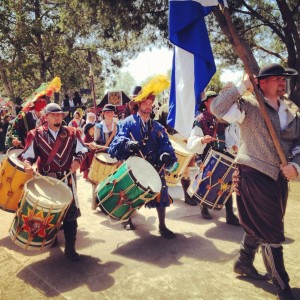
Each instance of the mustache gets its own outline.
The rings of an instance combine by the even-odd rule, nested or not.
[[[54,124],[53,125],[53,126],[58,127],[62,126],[61,125],[61,123],[56,123]]]

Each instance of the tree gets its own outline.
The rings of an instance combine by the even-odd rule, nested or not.
[[[136,85],[135,81],[131,74],[128,72],[120,72],[116,77],[116,83],[110,87],[108,87],[108,91],[123,91],[125,94],[130,95],[131,95],[133,87]]]
[[[246,47],[249,55],[256,74],[258,73],[258,65],[262,65],[267,63],[276,61],[285,66],[294,68],[300,73],[300,48],[299,23],[300,1],[293,0],[287,1],[279,0],[275,1],[229,1],[229,5],[232,19],[242,41]],[[228,30],[228,26],[220,10],[215,9],[214,12],[220,26],[224,35],[216,34],[212,35],[212,40],[217,50],[214,52],[219,59],[222,55],[222,60],[224,65],[229,64],[234,65],[237,61],[238,55],[241,55],[234,45],[232,38]],[[300,98],[300,82],[295,80],[292,84],[291,94],[291,98],[295,100]],[[229,41],[233,48],[226,47]]]

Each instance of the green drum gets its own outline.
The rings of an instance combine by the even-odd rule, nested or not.
[[[100,183],[97,187],[96,193],[97,197],[98,205],[101,209],[112,218],[117,220],[124,221],[128,220],[134,212],[153,199],[158,195],[161,189],[162,185],[160,177],[152,165],[142,158],[134,156],[125,161],[118,169],[105,180]]]
[[[13,242],[22,248],[32,250],[42,250],[47,247],[50,247],[55,238],[61,223],[73,198],[71,190],[67,185],[52,177],[40,178],[33,178],[26,182],[22,198],[18,209],[9,231],[9,234]]]

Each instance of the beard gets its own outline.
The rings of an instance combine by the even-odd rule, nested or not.
[[[57,123],[53,124],[53,126],[59,128],[61,125],[61,123]]]

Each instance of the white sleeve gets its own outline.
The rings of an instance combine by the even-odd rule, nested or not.
[[[226,127],[225,132],[225,143],[226,149],[230,154],[235,156],[239,147],[239,138],[240,140],[239,128],[237,124],[235,123],[233,123]]]
[[[201,154],[203,153],[205,148],[208,145],[206,144],[202,144],[202,142],[201,142],[204,136],[204,134],[201,128],[197,126],[193,126],[195,127],[193,128],[187,142],[187,146],[188,150],[194,153]]]
[[[245,113],[244,111],[242,112],[240,111],[237,105],[237,103],[234,103],[227,112],[227,113],[223,115],[222,119],[231,124],[232,123],[236,122],[240,124],[242,123],[245,117]]]
[[[33,142],[32,142],[25,152],[21,154],[21,157],[25,160],[29,159],[27,158],[35,159],[35,154],[33,144]]]
[[[77,137],[76,142],[76,151],[75,149],[76,154],[79,152],[86,153],[88,152],[88,148],[82,144],[82,143]]]

